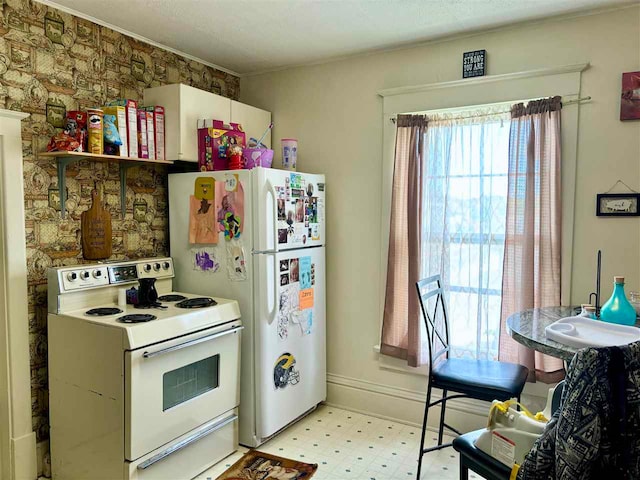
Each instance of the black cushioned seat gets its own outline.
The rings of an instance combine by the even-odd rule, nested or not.
[[[474,443],[481,433],[486,430],[478,430],[459,436],[453,440],[453,448],[460,453],[460,480],[468,480],[468,470],[470,469],[489,480],[509,480],[512,469],[508,467],[494,458],[488,455],[476,447]]]
[[[473,398],[482,400],[491,401],[495,399],[507,399],[519,396],[528,374],[528,369],[521,365],[503,362],[449,358],[433,368],[433,379],[439,388],[466,394]]]

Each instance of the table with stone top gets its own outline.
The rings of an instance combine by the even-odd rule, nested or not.
[[[507,331],[512,338],[519,343],[542,353],[570,362],[574,355],[579,349],[546,338],[545,328],[549,325],[562,318],[570,316],[576,315],[576,307],[544,307],[546,308],[533,309],[522,311],[511,315],[507,320]]]

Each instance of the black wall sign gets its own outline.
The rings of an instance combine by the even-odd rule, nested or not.
[[[476,50],[478,51],[464,52],[463,55],[463,78],[476,77],[485,75],[486,63],[486,50]]]

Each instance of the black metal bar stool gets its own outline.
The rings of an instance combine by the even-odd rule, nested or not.
[[[528,369],[523,366],[506,362],[450,358],[449,335],[449,327],[440,275],[435,275],[416,282],[421,308],[426,328],[429,352],[429,370],[427,391],[423,421],[416,479],[420,480],[422,458],[425,453],[451,446],[451,443],[442,444],[444,427],[461,436],[459,431],[445,423],[446,401],[456,398],[470,398],[487,401],[499,400],[504,401],[515,397],[519,400],[528,375]],[[438,445],[424,449],[428,413],[429,408],[442,403],[438,435]],[[433,388],[442,389],[442,398],[431,403],[431,393]],[[435,296],[435,302],[432,315],[428,312],[429,300]],[[437,322],[439,306],[442,314],[442,322]]]

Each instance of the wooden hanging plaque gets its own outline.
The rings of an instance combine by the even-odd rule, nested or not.
[[[81,228],[83,255],[84,258],[90,260],[97,260],[109,258],[112,252],[112,237],[111,218],[109,212],[103,208],[101,195],[95,188],[92,192],[92,203],[91,208],[81,214]]]

